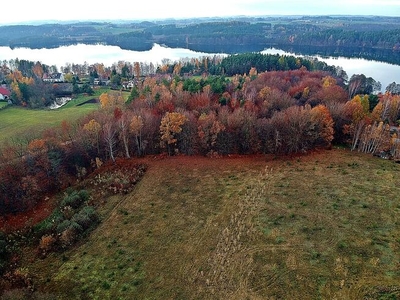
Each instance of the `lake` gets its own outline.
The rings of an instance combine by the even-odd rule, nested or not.
[[[156,44],[148,51],[138,51],[124,50],[116,46],[100,45],[93,45],[77,44],[79,45],[64,46],[52,49],[39,49],[19,48],[11,49],[8,47],[0,47],[0,60],[23,59],[31,61],[39,61],[48,65],[54,65],[58,67],[64,66],[68,63],[82,64],[86,63],[91,64],[98,63],[102,63],[106,66],[110,66],[119,61],[152,63],[158,65],[165,59],[176,61],[186,58],[198,58],[206,56],[221,55],[228,55],[224,53],[210,53],[193,51],[188,49],[180,48],[172,48],[166,47]],[[325,62],[330,65],[340,66],[345,70],[349,78],[354,74],[363,74],[376,80],[381,82],[383,92],[386,86],[394,81],[400,84],[400,66],[384,62],[351,57],[352,58],[315,55],[308,55],[306,57],[313,57]],[[301,56],[306,56],[301,54],[273,48],[269,48],[260,52],[267,54],[275,54]]]

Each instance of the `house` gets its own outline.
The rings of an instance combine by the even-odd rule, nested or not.
[[[44,82],[55,83],[64,82],[64,74],[60,73],[55,73],[49,74],[45,73],[42,78]]]
[[[10,95],[11,95],[10,91],[3,87],[0,87],[0,100],[5,100],[9,99]]]
[[[135,84],[131,79],[130,81],[126,81],[122,83],[123,90],[124,89],[132,89],[135,85]]]

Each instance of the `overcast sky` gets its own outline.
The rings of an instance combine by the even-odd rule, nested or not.
[[[291,0],[287,1],[267,0],[202,0],[198,1],[178,0],[156,0],[107,1],[75,0],[62,1],[48,0],[22,0],[17,2],[11,1],[2,1],[1,6],[2,14],[0,18],[0,24],[16,24],[40,20],[112,20],[116,19],[127,20],[145,20],[171,18],[207,17],[246,15],[257,16],[266,15],[330,15],[334,14],[345,15],[373,15],[400,16],[400,0],[307,0],[301,1]]]

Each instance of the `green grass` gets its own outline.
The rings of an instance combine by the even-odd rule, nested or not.
[[[79,106],[76,106],[83,103],[90,99],[97,97],[106,90],[100,89],[92,96],[83,96],[81,95],[71,101],[64,106],[56,110],[40,109],[35,110],[13,106],[0,110],[0,144],[13,138],[28,135],[32,136],[39,135],[45,129],[57,126],[59,126],[63,120],[66,120],[72,122],[89,113],[99,108],[98,104],[90,103]]]
[[[8,103],[4,101],[0,101],[0,109],[5,108],[3,107],[7,106]]]
[[[262,156],[254,158],[218,159],[175,157],[162,160],[148,159],[149,170],[130,195],[109,197],[101,209],[102,223],[83,244],[65,253],[27,264],[26,268],[37,275],[35,287],[44,292],[50,292],[64,299],[87,297],[94,299],[118,298],[123,299],[342,299],[375,299],[389,295],[400,296],[400,272],[397,264],[400,259],[400,189],[397,182],[400,165],[366,155],[337,149],[309,156],[275,159]]]
[[[17,107],[11,107],[0,111],[0,143],[1,143],[18,136],[30,134],[35,135],[35,134],[39,135],[44,129],[60,125],[63,120],[73,121],[79,118],[98,108],[98,105],[92,104],[87,104],[77,107],[77,106],[55,110],[33,110]]]
[[[77,106],[93,98],[97,98],[103,93],[109,91],[109,88],[102,87],[95,89],[95,94],[91,96],[86,96],[80,95],[72,100],[62,107],[56,110],[40,109],[35,110],[13,106],[0,110],[0,147],[4,143],[14,138],[27,137],[38,137],[44,129],[59,126],[63,120],[73,122],[78,119],[99,108],[99,105],[94,103],[89,103]],[[129,96],[130,92],[123,92],[123,96],[126,100]],[[2,104],[7,102],[0,102],[0,109]]]

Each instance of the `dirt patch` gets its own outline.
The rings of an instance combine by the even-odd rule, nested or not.
[[[55,207],[55,201],[50,198],[46,198],[37,204],[33,209],[23,213],[11,214],[4,216],[0,216],[0,231],[7,233],[9,233],[26,228],[28,228],[42,221],[46,218],[51,214]]]

